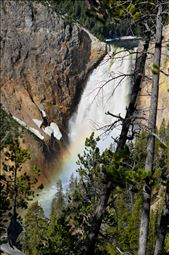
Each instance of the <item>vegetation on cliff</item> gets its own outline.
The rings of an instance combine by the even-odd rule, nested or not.
[[[156,123],[159,83],[163,24],[165,23],[168,9],[168,1],[146,1],[146,12],[144,12],[145,2],[139,1],[101,1],[91,1],[91,8],[99,18],[108,20],[110,15],[113,22],[119,22],[124,18],[128,25],[132,22],[140,27],[144,27],[143,37],[144,45],[137,57],[136,65],[132,80],[132,92],[131,99],[124,118],[116,116],[122,127],[120,135],[116,141],[117,145],[114,152],[110,147],[101,152],[93,134],[86,139],[84,155],[79,155],[78,166],[79,179],[71,178],[67,192],[63,192],[62,184],[58,181],[56,195],[53,201],[50,218],[46,219],[42,209],[36,202],[28,210],[23,222],[24,232],[20,237],[19,244],[26,254],[39,255],[46,255],[50,254],[57,255],[67,254],[78,255],[115,255],[122,254],[157,255],[169,253],[169,234],[168,230],[169,222],[169,126],[163,122],[159,130],[156,129]],[[149,42],[152,37],[155,37],[155,47],[153,65],[156,70],[152,70],[152,84],[151,101],[148,124],[145,130],[136,135],[135,125],[136,115],[136,102],[144,74],[146,60],[148,53]],[[4,163],[4,170],[12,172],[14,189],[13,197],[15,202],[16,192],[16,174],[17,170],[27,158],[27,152],[18,148],[18,143],[14,142],[10,147],[11,152],[6,154],[7,160],[14,161],[14,165]],[[68,8],[67,2],[63,2],[64,8]],[[82,12],[76,7],[77,14]],[[2,175],[1,179],[7,183]],[[109,111],[107,114],[112,115]]]
[[[35,174],[30,176],[25,170],[24,172],[23,166],[26,161],[30,159],[30,154],[28,150],[21,147],[17,138],[13,138],[9,145],[6,146],[5,151],[5,157],[2,163],[2,169],[0,175],[0,217],[1,221],[0,226],[0,243],[8,237],[8,242],[14,245],[18,235],[22,229],[18,219],[20,219],[18,212],[22,209],[27,209],[29,201],[34,197],[34,189],[35,185],[38,181],[37,178],[40,174],[40,169],[36,166],[33,167],[33,173]],[[40,188],[44,187],[41,184],[39,187]],[[10,219],[10,223],[8,227],[8,225]],[[7,236],[5,235],[8,231]],[[18,229],[20,230],[18,234]]]
[[[71,178],[67,192],[63,192],[62,186],[59,181],[56,187],[57,191],[53,201],[51,214],[49,219],[46,219],[41,209],[36,203],[29,209],[25,219],[25,231],[21,239],[26,254],[31,253],[32,255],[63,254],[85,254],[87,237],[90,232],[94,212],[100,197],[106,184],[106,179],[113,179],[114,186],[105,213],[103,222],[100,229],[99,236],[96,243],[95,254],[114,255],[121,253],[137,254],[138,246],[139,227],[140,221],[142,203],[141,194],[142,186],[147,176],[144,166],[146,155],[146,132],[142,132],[136,139],[135,142],[129,142],[118,157],[109,148],[102,153],[97,146],[97,142],[92,135],[86,142],[85,151],[84,156],[79,155],[78,167],[79,179]],[[147,254],[153,255],[159,221],[163,205],[164,192],[167,182],[167,176],[169,169],[169,152],[158,142],[156,145],[156,154],[154,172],[150,177],[153,189],[151,206],[152,206],[149,229],[149,237],[147,249]],[[168,145],[169,142],[169,127],[163,122],[158,133],[162,137],[163,137]],[[168,254],[169,235],[167,235],[163,249],[162,254]]]
[[[103,40],[106,38],[111,38],[129,35],[135,35],[140,36],[144,34],[144,28],[137,23],[132,23],[131,21],[130,25],[123,16],[125,7],[133,16],[134,20],[138,20],[140,13],[136,6],[140,1],[134,1],[133,4],[129,1],[121,1],[120,5],[117,1],[112,1],[104,0],[100,1],[94,0],[82,0],[84,1],[76,0],[38,0],[44,4],[51,5],[58,14],[64,16],[68,22],[77,22],[81,25],[89,30],[93,34],[100,39]],[[149,9],[151,12],[150,8],[154,8],[152,4],[148,4],[148,0],[145,4],[143,1],[142,11],[144,12],[145,9]],[[166,18],[165,24],[169,24],[169,18]]]
[[[128,24],[124,21],[126,20],[116,23],[112,23],[112,19],[111,17],[104,19],[100,14],[99,18],[99,20],[97,15],[91,13],[90,6],[90,1],[86,0],[81,1],[79,0],[45,0],[38,0],[41,2],[48,5],[50,4],[58,14],[64,16],[65,20],[71,23],[72,22],[77,22],[82,26],[86,28],[94,35],[98,38],[102,40],[106,38],[110,38],[128,35],[132,35],[134,30],[134,34],[140,35],[141,31],[139,27],[135,26],[134,25],[131,31],[128,26]],[[103,8],[106,8],[106,1],[102,1]],[[96,0],[92,2],[97,4],[98,4]]]
[[[18,138],[21,132],[19,128],[19,124],[14,120],[13,120],[11,116],[6,113],[2,108],[1,106],[0,108],[0,128],[1,126],[0,133],[0,150],[1,150],[8,145],[12,143],[13,139]]]

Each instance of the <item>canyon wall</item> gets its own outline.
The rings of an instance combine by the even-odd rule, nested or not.
[[[167,42],[169,42],[169,25],[164,27],[163,34],[164,38],[163,39],[162,49],[161,62],[160,70],[161,70],[160,74],[159,95],[158,105],[157,122],[157,126],[160,127],[160,125],[163,119],[165,119],[167,123],[168,121],[169,123],[169,51],[167,47]],[[148,117],[150,102],[152,83],[151,79],[152,77],[153,54],[154,52],[154,44],[153,42],[150,44],[148,57],[146,62],[145,73],[144,81],[142,84],[142,86],[139,97],[138,102],[139,115],[145,118],[146,119],[148,119]],[[147,120],[142,123],[146,124]]]
[[[43,153],[45,147],[45,152],[52,150],[57,153],[61,145],[66,140],[68,120],[77,105],[84,86],[84,82],[88,74],[103,57],[106,53],[106,49],[105,44],[99,41],[88,32],[77,25],[68,23],[63,17],[58,15],[52,10],[50,6],[45,6],[35,1],[25,1],[1,0],[1,54],[0,73],[1,107],[7,112],[20,124],[25,128],[22,141],[32,152],[32,162],[40,161],[43,168],[46,155]],[[31,134],[34,134],[33,138]]]

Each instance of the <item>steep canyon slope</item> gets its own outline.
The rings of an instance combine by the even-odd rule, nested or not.
[[[99,41],[84,29],[77,25],[66,22],[64,18],[56,14],[49,6],[45,6],[35,1],[21,1],[1,0],[1,51],[0,76],[1,104],[3,109],[16,119],[16,121],[26,128],[24,132],[22,142],[31,150],[32,156],[32,163],[37,162],[44,167],[45,157],[43,151],[53,151],[54,157],[66,138],[68,120],[77,104],[84,86],[84,82],[90,72],[94,67],[104,56],[106,52],[105,44]],[[35,136],[30,135],[34,132]],[[29,132],[25,131],[29,128]]]
[[[169,51],[167,47],[166,46],[169,41],[169,25],[168,25],[164,27],[163,34],[164,38],[163,39],[161,62],[160,71],[161,69],[160,77],[159,96],[158,105],[157,122],[157,126],[160,127],[162,120],[165,119],[167,123],[168,121],[169,123]],[[153,59],[154,45],[153,40],[151,44],[150,43],[148,58],[146,62],[145,74],[145,78],[142,87],[138,101],[139,114],[143,117],[144,116],[146,120],[148,117],[150,102],[151,89],[152,85],[151,76],[152,78]]]

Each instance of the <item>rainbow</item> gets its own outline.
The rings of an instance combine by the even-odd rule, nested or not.
[[[73,142],[69,145],[68,149],[63,152],[61,167],[60,171],[58,172],[62,175],[63,173],[63,175],[67,173],[67,171],[72,172],[73,172],[77,169],[76,165],[77,157],[78,154],[83,152],[85,145],[85,140],[87,136],[88,138],[90,134],[89,130],[82,130],[74,140],[74,142]],[[73,165],[76,169],[68,169]]]

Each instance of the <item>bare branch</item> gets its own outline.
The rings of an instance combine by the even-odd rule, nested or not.
[[[169,72],[168,74],[162,70],[160,70],[161,73],[168,77],[169,77]]]
[[[160,143],[163,147],[169,149],[169,146],[163,141],[161,139],[157,134],[153,133],[151,133]]]

